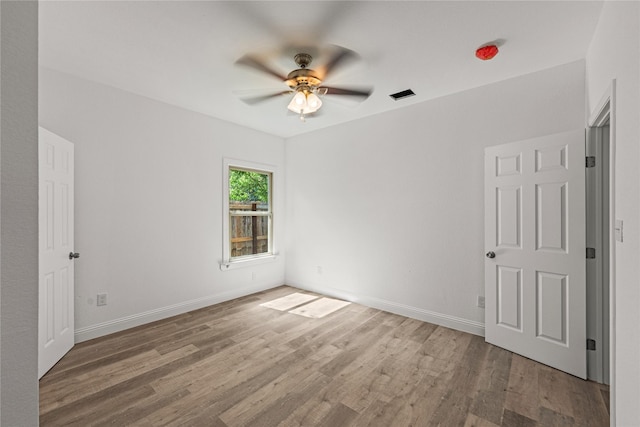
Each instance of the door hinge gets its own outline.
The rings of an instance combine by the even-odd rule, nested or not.
[[[595,156],[587,156],[586,159],[586,166],[587,168],[591,168],[596,166],[596,160]]]
[[[587,350],[596,350],[596,341],[592,339],[587,339]]]
[[[596,252],[595,248],[591,248],[587,247],[586,250],[586,258],[588,259],[592,259],[596,258]]]

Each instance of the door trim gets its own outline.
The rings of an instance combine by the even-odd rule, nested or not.
[[[616,415],[615,411],[616,405],[616,368],[615,364],[616,348],[616,334],[615,330],[616,314],[616,275],[615,250],[616,246],[615,237],[615,197],[616,129],[616,78],[611,83],[589,117],[587,125],[590,132],[603,127],[608,121],[609,125],[609,210],[609,286],[609,367],[610,389],[610,425],[616,425]]]

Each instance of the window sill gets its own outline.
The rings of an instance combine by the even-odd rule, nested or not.
[[[219,263],[221,271],[224,271],[248,267],[261,264],[272,262],[276,260],[277,254],[271,254],[267,255],[259,256],[244,259],[228,261],[223,261]]]

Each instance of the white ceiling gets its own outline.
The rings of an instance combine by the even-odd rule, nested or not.
[[[40,65],[285,138],[394,109],[584,58],[597,23],[602,5],[602,1],[439,1],[341,1],[261,1],[257,2],[185,1],[45,1],[40,3]],[[331,44],[357,51],[361,60],[338,70],[325,81],[328,86],[373,86],[373,94],[364,102],[356,103],[346,97],[326,96],[319,116],[310,118],[304,123],[286,109],[289,97],[278,97],[257,105],[247,105],[239,99],[241,95],[283,91],[287,86],[272,77],[233,63],[246,53],[257,54],[283,75],[296,68],[292,56],[300,50],[314,55],[313,68],[324,64]],[[490,61],[480,61],[473,56],[477,47],[496,40],[501,44],[499,56]],[[417,96],[394,102],[388,95],[411,87]]]

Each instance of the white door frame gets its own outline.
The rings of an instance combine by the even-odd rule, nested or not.
[[[594,347],[588,348],[587,355],[588,379],[600,383],[609,384],[609,378],[608,341],[609,337],[608,324],[609,311],[608,304],[608,258],[609,254],[608,181],[609,176],[608,163],[608,154],[609,118],[607,109],[606,119],[601,122],[603,126],[587,128],[586,154],[587,158],[593,157],[596,161],[586,169],[586,246],[595,249],[595,257],[586,261],[587,320],[587,338],[594,341]]]
[[[616,245],[615,234],[615,176],[616,104],[616,81],[615,78],[591,114],[588,121],[588,132],[602,132],[602,128],[608,124],[609,128],[608,176],[609,204],[608,208],[609,216],[608,232],[609,248],[609,267],[608,271],[609,285],[609,323],[608,327],[609,341],[609,359],[610,399],[610,425],[616,425],[615,418],[616,383],[615,376],[616,333],[615,332],[616,310],[615,249]]]

